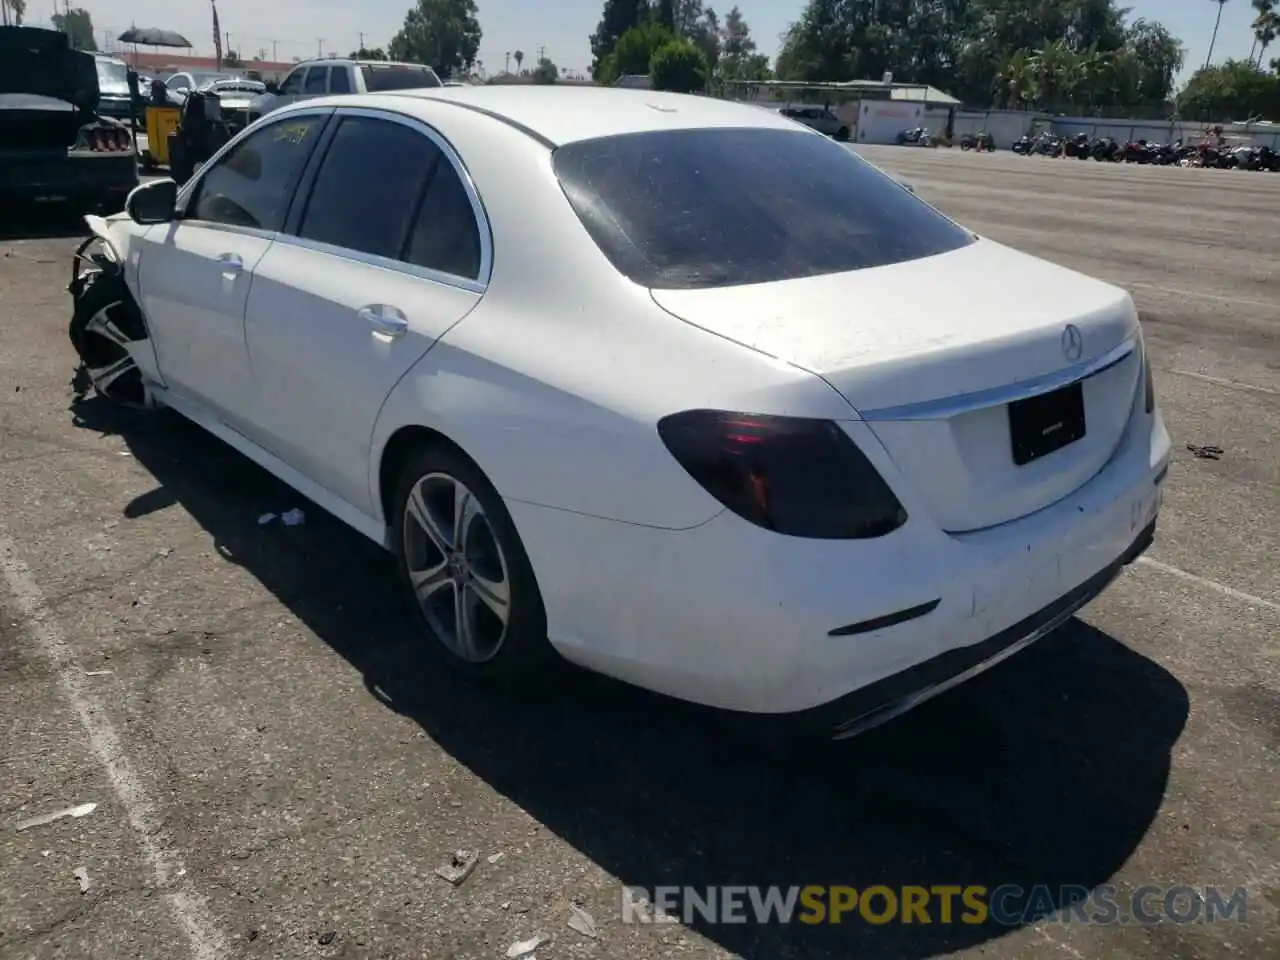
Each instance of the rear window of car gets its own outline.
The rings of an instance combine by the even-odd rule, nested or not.
[[[958,249],[974,241],[973,236],[840,144],[810,132],[759,128],[717,128],[643,132],[562,144],[553,152],[553,167],[568,200],[589,233],[617,270],[634,282],[650,288],[681,289],[728,286],[818,276],[916,260]]]
[[[378,66],[362,65],[361,69],[367,93],[443,86],[435,72],[428,67],[420,65],[398,65]]]

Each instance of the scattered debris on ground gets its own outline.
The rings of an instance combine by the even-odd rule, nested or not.
[[[79,885],[82,895],[87,893],[90,888],[90,880],[88,872],[84,866],[79,866],[72,872]]]
[[[479,852],[475,850],[457,850],[451,856],[450,860],[436,869],[435,873],[455,886],[460,886],[470,875],[474,870],[478,862]]]
[[[593,916],[581,907],[575,904],[570,904],[570,917],[567,924],[569,928],[591,939],[596,939],[600,936]]]
[[[99,805],[95,802],[89,802],[47,814],[22,821],[16,825],[15,830],[21,832],[32,828],[49,824],[64,818],[70,818],[79,819],[92,813]]]
[[[487,862],[492,865],[498,863],[504,856],[504,852],[498,852],[491,855],[487,858]]]
[[[318,943],[321,945],[328,945],[332,943],[337,936],[336,931],[325,931],[318,936]]]
[[[510,960],[522,960],[522,958],[531,958],[539,948],[551,942],[550,936],[540,933],[529,939],[513,943],[506,952],[506,957]]]
[[[1196,457],[1202,459],[1220,460],[1224,454],[1224,450],[1220,447],[1209,445],[1203,446],[1191,443],[1187,443],[1185,448]]]

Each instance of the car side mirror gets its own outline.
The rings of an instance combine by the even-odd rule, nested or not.
[[[133,189],[128,196],[125,203],[125,211],[134,222],[143,225],[150,225],[170,222],[174,219],[178,189],[177,183],[171,179],[160,179],[143,184]]]
[[[266,82],[265,87],[266,92],[273,94],[279,94],[280,90],[279,84],[275,80]]]

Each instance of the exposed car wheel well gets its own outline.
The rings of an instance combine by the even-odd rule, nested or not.
[[[398,481],[405,465],[411,456],[425,448],[440,446],[448,447],[465,457],[466,453],[455,443],[442,433],[424,426],[410,425],[399,428],[389,439],[383,451],[379,468],[379,498],[384,522],[391,523],[394,512]]]

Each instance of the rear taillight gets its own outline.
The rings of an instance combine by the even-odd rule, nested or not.
[[[714,498],[739,516],[756,525],[789,536],[820,539],[862,539],[882,536],[900,527],[907,519],[906,511],[867,458],[841,428],[831,421],[699,410],[670,415],[659,422],[658,431],[667,448],[686,471]]]

